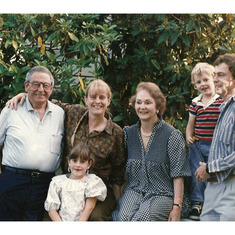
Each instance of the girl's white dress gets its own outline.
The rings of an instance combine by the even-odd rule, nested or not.
[[[83,211],[85,206],[85,202],[86,198],[92,197],[96,197],[97,200],[104,201],[107,195],[107,189],[104,183],[99,177],[94,174],[87,174],[81,179],[76,180],[68,178],[68,175],[60,175],[53,177],[49,187],[47,198],[44,205],[47,211],[53,209],[57,210],[59,214],[63,221],[78,221]]]

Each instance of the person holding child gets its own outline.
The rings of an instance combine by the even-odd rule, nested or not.
[[[88,145],[81,143],[73,148],[71,152],[67,157],[69,170],[70,174],[59,175],[52,178],[49,188],[47,198],[45,202],[45,207],[52,221],[87,221],[96,204],[96,200],[104,201],[107,193],[107,189],[105,185],[101,179],[94,174],[89,174],[89,169],[94,162],[94,155],[92,154]]]
[[[235,221],[235,53],[226,53],[228,54],[221,55],[215,60],[214,65],[215,67],[214,82],[216,89],[216,93],[222,97],[224,101],[220,108],[220,114],[215,128],[210,151],[207,163],[203,162],[200,163],[200,167],[195,171],[196,179],[203,182],[203,181],[207,180],[207,186],[205,192],[205,197],[204,204],[200,218],[203,221]]]
[[[189,155],[190,165],[192,173],[191,182],[190,196],[191,204],[191,211],[189,217],[190,219],[199,220],[199,218],[204,200],[204,191],[206,186],[206,182],[198,182],[195,176],[195,172],[199,166],[199,162],[207,162],[212,139],[214,131],[220,111],[219,108],[223,100],[219,95],[215,93],[215,86],[213,81],[214,71],[214,67],[207,63],[197,63],[193,69],[191,73],[191,80],[196,90],[200,91],[200,95],[193,99],[191,104],[189,107],[189,118],[186,130],[186,140],[189,147]]]

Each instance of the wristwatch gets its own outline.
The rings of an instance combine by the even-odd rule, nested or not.
[[[178,206],[176,207],[182,208],[182,205],[181,204],[173,203],[173,206]]]
[[[209,174],[210,174],[209,171],[208,163],[206,163],[206,173]]]

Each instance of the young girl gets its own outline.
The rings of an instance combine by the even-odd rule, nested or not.
[[[50,184],[46,201],[45,202],[45,208],[49,213],[50,218],[54,221],[87,221],[90,215],[96,204],[96,200],[104,201],[107,193],[107,189],[105,185],[101,179],[94,174],[88,174],[88,171],[94,161],[94,157],[89,148],[87,144],[80,143],[73,148],[71,152],[68,156],[68,171],[72,173],[66,174],[53,177],[52,181]]]

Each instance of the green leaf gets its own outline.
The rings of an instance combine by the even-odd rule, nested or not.
[[[160,70],[160,66],[158,62],[154,59],[152,59],[150,60],[153,65],[159,70]]]
[[[183,41],[186,46],[189,46],[190,45],[190,41],[188,36],[185,34],[183,34],[182,37]]]
[[[49,42],[53,40],[55,37],[55,33],[52,33],[52,35],[51,33],[47,39],[48,42],[49,40]]]
[[[194,20],[190,20],[186,26],[186,31],[188,32],[192,30],[194,22]]]
[[[118,122],[124,120],[125,117],[122,115],[118,115],[114,117],[113,120],[114,122]]]
[[[226,48],[221,46],[218,46],[218,49],[224,51],[228,52],[230,50]]]
[[[78,42],[79,42],[78,38],[72,33],[68,32],[68,34],[71,40]]]
[[[195,21],[195,28],[197,33],[199,33],[201,30],[201,28],[198,21]]]
[[[31,27],[33,26],[30,26],[31,32],[33,37],[35,37],[35,32],[33,28]]]
[[[159,44],[164,41],[167,41],[169,37],[169,33],[167,31],[163,33],[162,33],[159,38],[158,40],[158,44]]]
[[[2,17],[0,17],[0,26],[1,28],[4,24],[4,19],[3,21]]]
[[[176,34],[175,35],[172,39],[171,42],[171,46],[173,46],[176,42],[180,34],[180,32]]]

